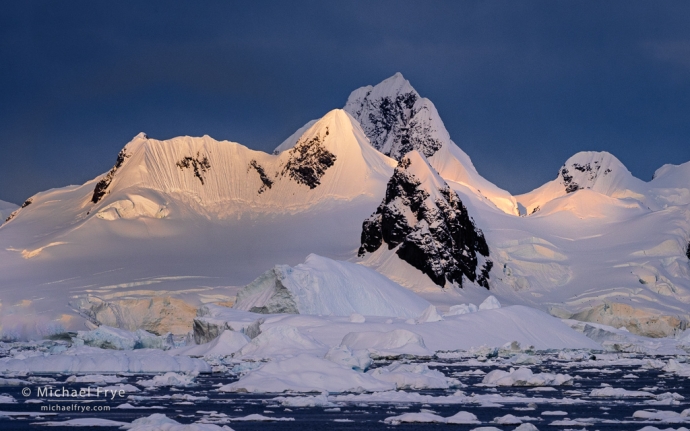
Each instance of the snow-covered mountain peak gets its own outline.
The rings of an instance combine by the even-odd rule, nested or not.
[[[591,189],[600,193],[611,196],[620,190],[628,188],[633,180],[633,176],[625,166],[614,156],[607,152],[579,152],[568,159],[559,171],[558,178],[565,188],[566,194],[582,189]]]
[[[557,198],[571,194],[579,190],[590,190],[614,198],[632,198],[642,202],[647,202],[645,194],[646,186],[644,182],[634,177],[626,167],[614,156],[607,152],[584,151],[576,154],[569,158],[559,170],[556,179],[530,192],[517,197],[526,214],[531,214],[538,211],[547,203]]]
[[[375,86],[366,86],[353,91],[347,101],[344,109],[359,121],[372,146],[385,154],[398,160],[411,151],[416,150],[428,158],[428,162],[444,179],[468,188],[470,192],[487,199],[503,212],[518,215],[515,199],[506,191],[499,188],[479,175],[468,156],[452,141],[433,103],[428,99],[421,97],[405,78],[399,72]]]
[[[654,187],[677,188],[690,188],[690,161],[679,165],[668,164],[664,165],[655,171],[651,183]]]
[[[455,191],[450,188],[428,163],[421,153],[413,150],[402,158],[388,183],[385,198],[374,214],[364,221],[362,228],[362,244],[359,250],[359,256],[368,258],[367,263],[387,273],[386,269],[375,263],[382,260],[380,254],[387,254],[386,265],[390,270],[392,260],[400,260],[425,274],[436,284],[443,287],[448,281],[462,287],[464,277],[488,289],[489,272],[493,264],[488,258],[489,249],[482,232],[476,228],[465,207]],[[379,251],[385,242],[388,250]]]
[[[345,105],[344,109],[360,122],[364,131],[374,147],[383,153],[398,160],[411,150],[418,150],[429,158],[446,142],[451,140],[431,101],[421,97],[401,74],[397,74],[374,86],[365,86],[352,92]]]
[[[395,162],[371,148],[359,124],[345,111],[336,109],[312,124],[288,147],[276,155],[251,150],[237,143],[215,140],[209,136],[197,137],[179,137],[163,141],[146,138],[141,133],[128,143],[119,154],[112,169],[97,181],[90,201],[100,207],[107,196],[120,193],[131,193],[133,188],[143,188],[181,199],[198,209],[215,213],[231,211],[233,207],[272,209],[283,211],[289,208],[305,207],[329,198],[346,199],[363,194],[373,194],[372,182],[385,183]]]

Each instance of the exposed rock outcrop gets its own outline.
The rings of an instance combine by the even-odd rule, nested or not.
[[[106,194],[109,187],[116,173],[122,166],[127,158],[129,158],[131,155],[126,152],[126,149],[122,149],[118,154],[115,165],[111,169],[96,185],[94,189],[93,195],[91,200],[94,204],[99,202]]]
[[[290,157],[281,171],[281,175],[287,175],[293,180],[299,184],[305,185],[312,189],[316,188],[327,169],[334,165],[336,158],[335,154],[328,151],[324,145],[324,141],[329,134],[327,127],[324,136],[318,134],[311,139],[298,142],[289,152]]]
[[[475,225],[459,197],[432,169],[421,154],[415,151],[401,160],[387,186],[385,198],[374,214],[363,222],[359,256],[374,252],[385,243],[389,250],[396,249],[396,254],[403,260],[423,272],[437,285],[445,287],[446,281],[462,286],[464,277],[488,289],[489,272],[494,264],[489,258],[489,249],[482,232]]]

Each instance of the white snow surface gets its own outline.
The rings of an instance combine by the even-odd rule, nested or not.
[[[230,330],[225,330],[215,339],[207,343],[199,345],[193,345],[171,350],[169,353],[173,355],[179,355],[203,357],[222,356],[227,356],[233,354],[248,344],[251,340],[243,333]]]
[[[499,370],[494,370],[488,373],[483,379],[482,384],[489,386],[532,386],[536,387],[545,386],[555,386],[568,385],[573,383],[573,377],[567,374],[537,373],[533,373],[531,369],[526,367],[521,367],[516,369],[511,368],[509,371]]]
[[[16,211],[19,207],[18,205],[8,202],[0,200],[0,225],[2,225],[12,212]]]
[[[268,362],[260,368],[249,372],[238,381],[218,388],[223,392],[236,392],[240,391],[268,393],[274,392],[278,393],[287,391],[302,392],[371,392],[391,390],[395,388],[395,383],[381,381],[367,374],[361,373],[333,362],[310,355],[303,354],[292,358]]]
[[[248,352],[253,343],[253,353],[263,349],[272,355],[283,351],[289,353],[290,346],[303,344],[310,350],[324,354],[331,348],[342,344],[354,350],[371,348],[383,351],[399,349],[407,345],[421,352],[431,352],[453,350],[468,350],[482,346],[501,347],[514,341],[525,347],[532,346],[537,350],[556,349],[602,349],[600,344],[571,328],[560,320],[536,309],[523,306],[510,306],[473,313],[446,317],[440,321],[421,324],[408,323],[404,320],[381,317],[370,317],[363,323],[352,323],[348,317],[303,315],[262,315],[209,304],[206,308],[208,318],[218,322],[237,322],[254,316],[254,320],[264,319],[260,326],[262,333],[243,349]],[[284,335],[274,336],[275,332],[268,332],[272,327]],[[420,338],[426,349],[421,349]],[[288,327],[298,330],[288,332]],[[345,337],[352,333],[347,343]],[[282,345],[281,336],[287,340]],[[266,342],[259,340],[264,335]]]
[[[122,426],[121,429],[132,431],[232,431],[232,428],[225,426],[220,426],[213,424],[202,424],[198,423],[188,424],[181,424],[174,420],[169,418],[163,414],[157,413],[150,416],[137,419],[130,424]]]
[[[264,307],[270,312],[296,312],[300,314],[347,316],[358,314],[366,316],[382,316],[412,318],[421,314],[430,304],[425,300],[375,271],[362,265],[334,260],[311,254],[304,263],[293,267],[279,264],[239,291],[234,308],[247,311]]]
[[[475,415],[469,412],[461,411],[450,417],[444,417],[428,412],[423,411],[418,413],[407,413],[397,416],[388,417],[384,419],[384,423],[388,424],[397,425],[403,423],[433,423],[456,424],[479,424],[481,423]]]

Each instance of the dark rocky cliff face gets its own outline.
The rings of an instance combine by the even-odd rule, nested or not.
[[[203,186],[205,183],[205,174],[211,167],[210,163],[207,156],[201,156],[199,152],[197,152],[196,157],[188,156],[177,162],[176,164],[181,170],[188,169],[193,169],[194,175],[201,183]]]
[[[415,91],[400,94],[387,96],[376,99],[370,97],[371,92],[359,101],[358,105],[345,107],[355,119],[359,121],[365,133],[374,147],[383,153],[397,160],[401,160],[404,155],[413,150],[417,150],[425,156],[430,157],[441,148],[442,142],[432,136],[434,130],[429,119],[428,106],[424,103],[415,103],[421,98]]]
[[[91,200],[93,204],[97,203],[107,194],[107,190],[111,183],[118,169],[122,166],[124,162],[130,155],[125,152],[125,149],[122,149],[119,153],[117,157],[116,163],[111,169],[96,185]]]
[[[574,163],[562,166],[559,172],[559,175],[565,188],[566,193],[571,193],[584,188],[591,188],[596,181],[600,174],[605,177],[612,172],[610,168],[600,172],[602,165],[596,160],[591,163],[583,163],[585,164]]]
[[[396,253],[400,258],[429,276],[438,286],[445,286],[446,282],[453,282],[462,286],[464,276],[471,281],[489,289],[489,272],[493,264],[489,258],[489,249],[482,232],[477,228],[456,192],[445,185],[435,193],[424,189],[419,179],[408,170],[411,161],[407,158],[402,158],[387,186],[385,198],[374,214],[363,222],[359,256],[376,251],[385,243],[390,250],[397,248]],[[431,194],[439,196],[435,199],[430,199]]]
[[[248,171],[253,168],[258,174],[262,183],[262,184],[257,193],[260,194],[267,190],[271,188],[274,182],[269,178],[264,169],[256,160],[250,160],[247,170]]]
[[[309,140],[299,141],[293,148],[289,150],[289,158],[279,175],[288,175],[291,179],[312,189],[320,185],[320,181],[327,169],[333,166],[336,160],[336,156],[327,150],[324,144],[326,137],[330,134],[327,127],[324,136],[318,135]]]

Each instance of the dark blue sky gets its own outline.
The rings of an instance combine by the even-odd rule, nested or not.
[[[361,85],[374,84],[400,70],[421,94],[435,103],[453,139],[470,155],[481,175],[514,193],[526,192],[554,178],[563,161],[579,150],[609,150],[636,175],[646,181],[661,164],[690,161],[690,2],[576,1],[514,2],[298,1],[112,2],[91,1],[15,2],[0,3],[0,199],[19,203],[40,190],[84,182],[110,169],[120,148],[141,130],[159,140],[179,135],[208,135],[269,151],[305,122],[343,105],[350,92]]]

